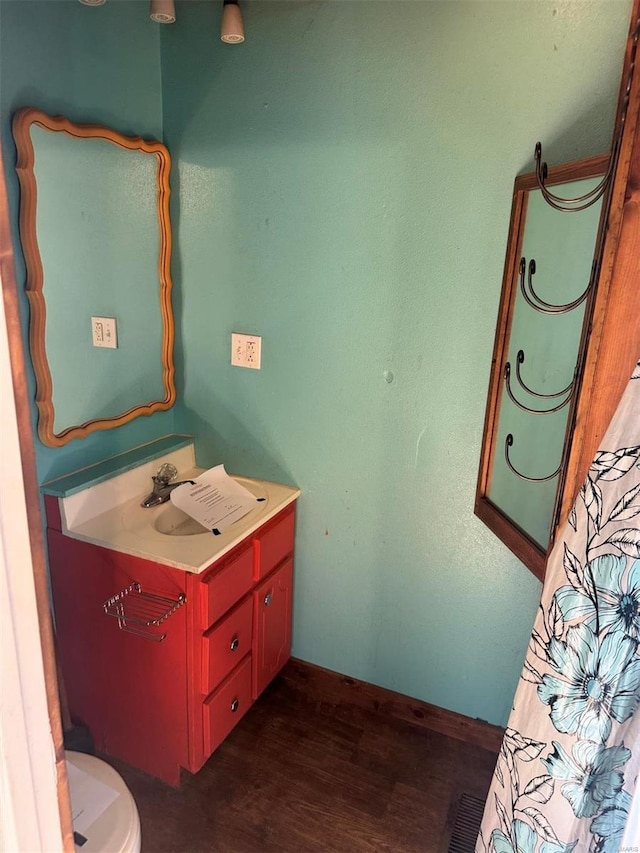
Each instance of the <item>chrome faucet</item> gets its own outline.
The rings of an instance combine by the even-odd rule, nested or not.
[[[177,487],[186,483],[193,483],[192,479],[176,482],[171,482],[178,473],[174,465],[170,463],[165,463],[160,466],[157,472],[152,478],[153,484],[153,491],[141,502],[141,506],[145,508],[149,508],[157,506],[169,500],[171,492]]]

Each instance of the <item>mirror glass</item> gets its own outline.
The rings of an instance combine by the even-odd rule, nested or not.
[[[501,304],[498,322],[475,512],[532,568],[530,559],[542,569],[555,524],[576,389],[579,385],[583,329],[595,278],[595,257],[603,202],[602,197],[582,210],[558,210],[546,201],[533,173],[516,179]],[[597,189],[609,159],[603,156],[559,167],[559,176],[551,174],[545,184],[563,198],[578,198]]]
[[[27,268],[27,293],[31,306],[30,341],[36,379],[40,437],[45,444],[57,445],[94,430],[117,426],[139,415],[171,407],[175,399],[173,380],[173,322],[170,299],[168,189],[169,155],[163,145],[122,136],[107,128],[75,125],[60,117],[53,118],[33,110],[22,110],[14,121],[21,189],[21,236]],[[102,319],[115,320],[115,347],[93,345],[95,336],[104,343],[109,331]]]

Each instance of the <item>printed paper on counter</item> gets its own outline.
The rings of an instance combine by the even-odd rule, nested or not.
[[[222,464],[206,471],[193,480],[193,484],[185,484],[174,489],[170,497],[172,503],[215,534],[219,534],[254,508],[257,500],[252,493],[229,476]]]

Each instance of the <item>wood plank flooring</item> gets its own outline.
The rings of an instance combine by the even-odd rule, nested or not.
[[[484,799],[492,776],[496,752],[349,702],[343,695],[337,704],[311,695],[296,679],[290,666],[275,680],[198,774],[184,773],[180,789],[174,789],[127,766],[109,759],[126,781],[137,802],[142,828],[142,853],[347,853],[446,853],[457,805],[463,792]]]

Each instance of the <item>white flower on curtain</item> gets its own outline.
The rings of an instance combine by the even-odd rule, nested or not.
[[[551,708],[550,715],[556,730],[599,743],[605,743],[612,729],[612,719],[622,723],[632,715],[638,702],[640,683],[640,659],[636,654],[637,643],[621,631],[611,631],[602,640],[585,623],[568,628],[565,642],[551,638],[546,648],[546,654],[550,665],[558,675],[544,674],[537,691],[540,700]]]

